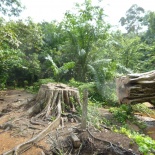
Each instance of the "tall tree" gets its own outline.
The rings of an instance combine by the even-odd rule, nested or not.
[[[107,25],[104,21],[104,12],[102,8],[98,6],[93,6],[91,2],[91,0],[84,0],[86,1],[82,4],[76,4],[76,13],[67,12],[65,15],[64,24],[64,30],[65,28],[68,34],[68,41],[66,41],[66,50],[71,51],[66,54],[66,56],[70,59],[75,62],[76,62],[76,69],[75,76],[77,80],[84,81],[86,80],[86,76],[88,68],[87,67],[89,54],[92,49],[93,44],[99,40],[99,39],[103,39],[104,40],[107,36],[107,30],[109,29],[109,25]],[[68,47],[67,43],[68,44],[70,45]]]
[[[145,23],[144,23],[147,28],[146,32],[141,36],[141,40],[146,43],[146,50],[143,51],[144,56],[143,56],[142,60],[144,63],[142,65],[142,69],[143,67],[144,71],[153,70],[155,69],[154,60],[155,62],[155,52],[154,54],[155,48],[155,28],[154,30],[155,24],[155,12],[154,12],[148,11],[150,12],[147,12],[144,18]]]
[[[0,0],[0,12],[5,15],[12,16],[12,15],[16,16],[20,16],[19,15],[23,9],[24,8],[21,3],[20,0]]]
[[[155,28],[154,30],[155,24],[155,12],[154,12],[148,11],[150,12],[147,12],[144,18],[145,22],[145,24],[144,22],[145,26],[147,26],[146,34],[145,32],[143,36],[142,35],[142,40],[147,42],[148,44],[152,44],[155,40]]]
[[[120,22],[122,26],[125,26],[125,28],[127,31],[127,33],[133,32],[137,34],[138,34],[139,30],[143,29],[142,28],[142,23],[144,18],[145,12],[145,10],[141,7],[140,7],[136,4],[132,5],[126,12],[126,17],[122,17],[120,20]]]

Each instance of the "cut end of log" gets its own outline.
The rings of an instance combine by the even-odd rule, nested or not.
[[[130,104],[134,104],[139,103],[148,102],[151,100],[155,100],[155,70],[149,72],[137,74],[128,74],[127,76],[123,76],[116,79],[116,86],[117,94],[119,102],[119,103],[123,104],[125,103]]]

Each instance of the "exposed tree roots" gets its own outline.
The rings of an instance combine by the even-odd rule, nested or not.
[[[114,155],[137,155],[132,150],[128,150],[120,146],[110,142],[103,139],[97,138],[90,130],[94,129],[92,128],[94,127],[87,128],[86,130],[82,130],[77,126],[73,128],[72,132],[64,133],[60,131],[56,131],[58,132],[57,135],[59,136],[54,136],[50,137],[51,148],[51,152],[54,154],[58,154],[62,153],[64,154],[79,155],[83,155],[88,154],[93,155],[91,154]],[[77,136],[80,140],[80,144],[78,143],[79,144],[78,147],[75,147],[76,139],[74,142],[72,139],[72,135],[77,135]],[[64,134],[68,136],[62,138],[62,135]]]
[[[27,150],[43,138],[52,130],[57,128],[60,124],[61,116],[61,112],[70,111],[75,111],[76,107],[80,105],[79,93],[77,89],[68,86],[63,84],[56,84],[48,83],[50,84],[42,85],[41,88],[40,88],[34,104],[31,108],[28,109],[28,115],[31,116],[30,121],[32,124],[39,125],[44,125],[48,126],[46,128],[33,138],[29,140],[28,141],[18,145],[16,147],[9,151],[3,154],[4,155],[19,155],[23,152]]]

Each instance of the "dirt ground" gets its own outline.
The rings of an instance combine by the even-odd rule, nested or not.
[[[60,150],[68,154],[74,152],[73,147],[71,143],[69,138],[73,131],[74,130],[82,142],[86,142],[84,146],[77,149],[73,154],[83,154],[87,155],[92,153],[93,154],[95,150],[99,151],[99,150],[104,148],[102,140],[110,142],[127,150],[130,150],[135,153],[139,155],[138,147],[132,140],[125,136],[111,131],[103,127],[101,131],[98,130],[90,126],[89,131],[81,132],[78,129],[79,124],[73,121],[65,122],[64,127],[60,127],[56,130],[52,131],[43,139],[28,150],[21,154],[26,155],[35,155],[52,154],[51,151],[55,149],[55,154],[60,154]],[[24,104],[25,106],[29,101],[33,99],[35,95],[27,92],[23,90],[8,90],[6,91],[0,91],[0,155],[8,151],[13,148],[17,145],[27,141],[36,135],[43,130],[46,126],[36,125],[31,125],[27,112],[24,108]],[[108,114],[108,110],[100,109],[104,111],[105,115]],[[14,125],[10,126],[10,121]],[[87,136],[87,140],[83,141],[85,140]],[[91,133],[93,136],[92,138]]]

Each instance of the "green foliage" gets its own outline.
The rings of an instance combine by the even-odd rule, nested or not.
[[[52,83],[56,82],[52,79],[39,79],[38,82],[33,83],[33,86],[27,86],[26,89],[27,91],[32,92],[38,92],[39,89],[42,84]]]
[[[73,78],[69,81],[69,84],[70,86],[77,87],[77,88],[85,83],[77,81]]]
[[[97,93],[95,92],[96,90],[95,84],[92,82],[88,82],[90,83],[84,83],[78,87],[81,92],[83,92],[86,88],[88,91],[90,96],[92,96]]]
[[[155,111],[148,108],[146,105],[142,104],[135,104],[137,105],[133,105],[132,108],[135,112],[142,113],[144,115],[150,116],[151,115],[155,115]]]
[[[28,80],[29,78],[29,83],[32,84],[39,75],[41,71],[41,67],[40,62],[38,59],[38,55],[35,53],[32,54],[25,57],[25,60],[23,60],[23,64],[24,68],[23,68],[26,73],[25,76],[27,76]]]
[[[38,51],[39,53],[43,44],[43,34],[41,30],[41,26],[38,24],[34,23],[32,19],[30,18],[28,18],[28,19],[24,21],[20,20],[16,21],[18,22],[11,21],[6,24],[10,27],[11,27],[11,29],[18,37],[18,41],[19,39],[20,43],[18,47],[20,49],[28,55],[33,53],[37,53],[38,55]]]
[[[63,64],[63,66],[59,67],[57,67],[57,66],[53,60],[51,56],[48,55],[45,59],[49,60],[51,63],[51,67],[54,73],[55,79],[57,81],[59,81],[60,80],[62,75],[67,73],[69,70],[74,68],[75,64],[75,62],[68,62]]]
[[[129,105],[122,104],[124,105],[122,105],[118,107],[112,107],[108,110],[113,114],[114,118],[114,120],[121,125],[122,125],[126,126],[129,121],[131,122],[129,123],[132,123],[139,127],[139,129],[144,130],[146,128],[146,124],[143,122],[139,120],[134,116],[135,108],[136,107]]]
[[[7,23],[2,17],[0,20],[0,50],[4,50],[8,49],[7,50],[12,48],[16,48],[20,45],[20,41],[18,40],[17,35],[13,30],[12,27],[12,23],[11,25],[8,21]]]
[[[125,123],[129,120],[133,120],[133,111],[130,105],[122,105],[119,107],[113,107],[108,110],[113,114],[115,119],[119,122],[123,124],[127,124]]]
[[[71,52],[66,52],[66,56],[70,58],[72,60],[76,62],[74,77],[76,80],[85,82],[87,79],[87,75],[88,71],[87,64],[89,63],[91,55],[89,54],[92,50],[93,44],[97,42],[97,40],[101,39],[106,40],[104,39],[108,36],[107,34],[107,30],[110,26],[104,22],[104,13],[102,8],[98,6],[93,6],[91,2],[92,1],[87,0],[82,4],[76,4],[76,8],[77,14],[69,12],[71,11],[66,12],[64,22],[64,26],[67,31],[68,35],[67,44],[63,47]]]
[[[155,32],[154,28],[155,24],[155,12],[148,11],[150,12],[147,12],[144,18],[145,24],[144,25],[148,27],[147,31],[142,36],[142,40],[146,42],[146,43],[150,45],[153,44],[154,44],[155,37],[154,36]]]
[[[88,90],[89,98],[91,101],[95,101],[97,105],[99,103],[96,101],[103,101],[102,97],[97,91],[96,86],[94,82],[85,83],[77,81],[73,78],[69,81],[68,85],[69,84],[71,86],[78,88],[81,94],[82,97],[83,90],[86,89]]]
[[[5,83],[1,83],[0,86],[0,90],[4,90],[6,87]]]
[[[0,53],[0,59],[1,57],[0,62],[0,83],[4,85],[6,84],[8,77],[9,79],[9,74],[10,70],[14,68],[18,68],[22,67],[22,58],[21,60],[22,53],[18,50],[19,51],[15,50],[1,50]]]
[[[21,20],[16,22],[12,21],[6,22],[5,21],[1,19],[0,24],[1,25],[0,30],[0,46],[1,54],[0,52],[1,62],[0,66],[1,72],[0,76],[1,74],[0,80],[5,82],[3,83],[7,82],[14,85],[12,81],[14,80],[16,81],[18,86],[23,86],[24,84],[24,80],[26,80],[31,84],[39,78],[41,69],[40,64],[38,53],[42,44],[42,34],[37,24],[33,23],[31,19],[28,19],[25,23]]]
[[[28,81],[26,80],[24,80],[24,87],[26,88],[28,85]]]
[[[117,62],[116,64],[118,68],[118,73],[126,73],[124,74],[131,72],[138,72],[143,69],[142,68],[142,67],[145,62],[142,61],[144,55],[143,51],[145,51],[149,49],[147,45],[143,42],[141,42],[141,38],[139,36],[125,35],[125,36],[119,33],[116,33],[112,35],[117,42],[117,46],[112,48],[114,48],[114,50],[118,50],[117,57]]]
[[[91,73],[93,74],[95,83],[97,90],[98,94],[100,94],[104,100],[115,101],[116,99],[115,89],[115,85],[113,80],[115,76],[116,72],[116,63],[111,60],[107,59],[102,59],[104,60],[99,60],[95,61],[90,65],[88,65],[89,68]]]
[[[121,127],[119,131],[119,129],[116,129],[113,131],[127,135],[128,137],[132,139],[138,144],[139,148],[139,150],[142,154],[147,155],[153,155],[155,151],[155,141],[153,140],[148,136],[141,134],[137,133],[139,132],[132,131],[123,127],[122,128]]]

